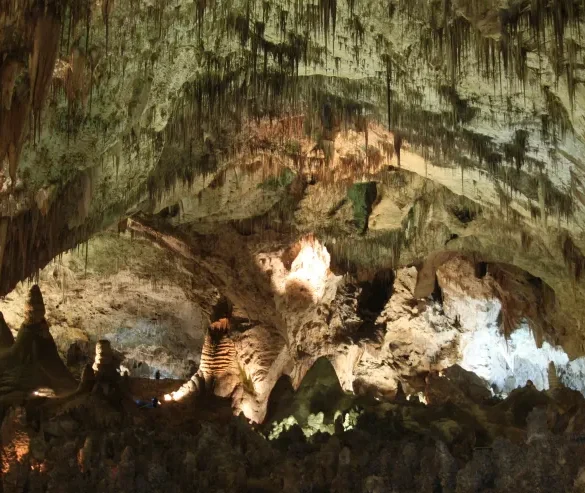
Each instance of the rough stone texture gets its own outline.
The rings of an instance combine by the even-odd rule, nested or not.
[[[508,337],[524,323],[540,345],[562,346],[572,359],[585,353],[584,308],[584,107],[581,81],[583,10],[581,0],[520,2],[349,1],[291,2],[280,0],[132,2],[56,0],[44,6],[30,1],[0,1],[0,294],[6,294],[61,253],[115,222],[171,252],[173,263],[152,255],[153,280],[166,279],[165,264],[183,273],[161,297],[140,290],[109,305],[99,296],[75,316],[107,327],[82,328],[72,320],[62,325],[65,353],[73,340],[100,340],[106,330],[114,345],[127,346],[128,369],[147,374],[164,363],[170,375],[187,374],[187,367],[155,353],[165,339],[170,353],[187,341],[183,326],[200,329],[224,297],[241,327],[232,344],[240,371],[229,384],[232,407],[261,422],[270,390],[284,376],[298,389],[316,360],[328,358],[343,390],[384,400],[420,392],[443,410],[454,405],[462,414],[441,414],[424,427],[415,407],[404,406],[390,430],[427,430],[426,438],[385,447],[357,429],[348,442],[333,441],[308,452],[308,461],[283,460],[275,477],[250,477],[246,438],[233,451],[225,444],[208,453],[223,437],[212,428],[202,429],[196,447],[175,456],[162,447],[129,438],[112,451],[116,433],[94,446],[85,439],[82,471],[92,472],[92,455],[100,451],[105,464],[90,477],[69,475],[69,460],[83,447],[73,435],[60,441],[49,489],[56,489],[68,476],[76,490],[178,490],[183,486],[170,465],[188,465],[202,490],[253,490],[410,491],[502,489],[522,491],[577,487],[583,477],[564,450],[544,455],[541,445],[542,414],[529,414],[528,406],[545,405],[557,430],[580,429],[584,415],[555,402],[559,384],[583,375],[579,360],[558,368],[558,380],[531,361],[514,362],[517,372],[498,389],[512,391],[508,400],[487,411],[481,408],[487,396],[481,382],[451,366],[462,359],[468,336],[488,326]],[[44,384],[68,388],[74,383],[60,360],[48,326],[65,308],[66,278],[78,283],[77,274],[55,268],[52,306],[47,318],[35,290],[14,345],[0,355],[1,390],[17,400]],[[182,302],[199,304],[197,324],[190,315],[158,329],[119,330],[126,313],[136,321],[140,309],[169,312]],[[452,458],[470,455],[471,446],[499,434],[515,441],[528,420],[532,440],[523,451],[500,441],[456,472]],[[121,413],[102,405],[101,424],[120,425]],[[540,372],[537,387],[550,389],[551,397],[531,387],[512,390]],[[29,488],[40,490],[43,472],[32,468]],[[77,285],[98,293],[99,275]],[[65,421],[51,429],[60,439],[72,428]],[[269,453],[259,445],[258,469],[269,464]],[[135,342],[153,331],[160,339],[144,345]],[[100,403],[99,392],[83,405],[87,410]],[[201,381],[191,379],[184,388],[199,392]],[[450,443],[449,451],[433,442],[429,435]],[[527,474],[532,464],[549,474]],[[188,350],[178,355],[192,369]],[[86,387],[83,381],[68,410]],[[141,446],[151,447],[141,460]]]
[[[498,492],[530,490],[580,492],[582,485],[583,428],[569,429],[548,418],[558,401],[531,389],[524,389],[514,397],[502,402],[485,403],[472,409],[466,396],[466,382],[456,381],[447,389],[436,380],[433,392],[449,404],[440,406],[409,403],[379,403],[363,400],[351,426],[305,436],[298,425],[294,425],[269,441],[241,417],[233,418],[228,404],[217,401],[186,400],[146,411],[113,409],[103,396],[86,393],[78,393],[74,401],[56,399],[51,405],[31,402],[4,414],[1,432],[2,483],[3,491],[122,491],[185,491],[191,489],[214,492],[257,491],[371,491],[430,492],[438,490],[460,492],[489,490]],[[330,381],[332,366],[321,359],[307,375],[307,381],[290,403],[289,412],[333,409]],[[517,425],[498,416],[494,409],[500,406],[510,407],[510,399],[515,401],[511,408],[521,410],[525,420]],[[585,407],[583,396],[569,413],[573,416]],[[486,425],[497,418],[502,426],[486,431]],[[281,413],[287,415],[286,402],[281,401]],[[316,426],[309,417],[304,426]]]
[[[89,244],[56,260],[40,272],[38,281],[45,300],[47,321],[62,358],[69,364],[73,362],[76,373],[93,356],[95,343],[100,339],[109,339],[115,350],[124,354],[123,367],[133,376],[152,377],[158,369],[164,377],[185,378],[191,375],[199,360],[207,315],[200,307],[210,310],[216,296],[214,288],[191,289],[190,274],[178,268],[174,258],[145,240],[132,239],[130,233],[120,234],[109,231],[93,238]],[[23,320],[22,307],[28,292],[27,283],[22,283],[6,297],[0,300],[0,307],[11,327],[21,327]]]
[[[540,278],[554,290],[558,304],[554,335],[575,357],[584,351],[580,328],[582,283],[583,114],[580,71],[582,9],[576,0],[561,9],[556,2],[536,2],[517,10],[515,5],[451,3],[443,9],[433,2],[324,2],[292,8],[280,1],[191,3],[179,0],[158,4],[140,0],[130,4],[65,1],[55,1],[51,11],[37,11],[31,2],[3,4],[0,14],[12,37],[0,37],[2,94],[0,153],[3,165],[0,220],[1,292],[5,293],[64,250],[74,247],[99,229],[137,211],[163,214],[172,223],[196,225],[199,232],[225,234],[213,226],[237,220],[240,233],[249,233],[260,222],[273,231],[319,232],[338,247],[331,249],[333,266],[344,265],[351,271],[373,269],[370,260],[394,268],[448,250],[472,252],[489,261],[514,264]],[[389,164],[417,174],[416,181],[385,167]]]

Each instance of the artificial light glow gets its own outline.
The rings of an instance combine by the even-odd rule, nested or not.
[[[252,408],[248,402],[244,401],[241,405],[241,411],[248,420],[249,422],[253,421],[252,417],[254,413],[253,412]]]
[[[313,301],[318,301],[323,297],[325,290],[325,283],[328,275],[330,263],[330,255],[325,246],[315,239],[311,238],[301,240],[301,248],[296,258],[292,263],[290,272],[286,279],[285,289],[296,284],[306,287],[312,297]]]
[[[47,388],[40,388],[36,390],[31,393],[35,396],[42,397],[55,397],[55,393],[53,389]]]
[[[164,401],[170,402],[171,401],[180,401],[186,396],[196,391],[195,383],[191,380],[189,380],[176,391],[164,395]]]
[[[413,397],[418,397],[419,402],[425,405],[428,405],[428,401],[427,401],[426,397],[423,392],[421,392],[414,394],[410,394],[406,396],[406,400],[409,401],[409,402],[414,400]]]

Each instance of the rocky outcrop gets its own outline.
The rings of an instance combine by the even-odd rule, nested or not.
[[[45,321],[45,314],[46,312],[42,295],[39,286],[35,284],[31,287],[24,309],[24,317],[23,326],[31,326],[40,324]]]
[[[324,429],[334,429],[335,419],[350,408],[355,403],[354,396],[343,391],[333,367],[327,358],[321,357],[316,361],[305,375],[298,389],[291,396],[286,393],[286,380],[279,380],[273,391],[275,395],[271,395],[269,402],[270,412],[265,425],[269,430],[275,425],[285,420],[289,421],[288,425],[295,423],[302,428],[307,428],[310,421],[314,427],[317,421]]]
[[[114,353],[109,340],[99,340],[96,346],[94,362],[92,368],[96,384],[93,388],[93,392],[100,392],[107,396],[113,393],[119,392],[119,386],[121,378],[119,371],[120,361],[119,357]],[[91,380],[91,374],[86,374],[86,380]]]
[[[105,379],[114,379],[119,377],[119,361],[112,349],[110,341],[106,340],[100,340],[96,345],[94,362],[92,368],[97,377]]]
[[[444,491],[479,491],[489,488],[497,492],[520,490],[527,484],[539,491],[574,491],[581,483],[584,428],[571,426],[585,407],[583,396],[568,407],[570,397],[559,388],[553,397],[528,386],[503,401],[480,401],[473,389],[478,379],[455,368],[449,372],[453,377],[435,375],[429,382],[429,392],[437,403],[387,402],[349,397],[341,388],[331,363],[320,358],[307,374],[297,393],[290,383],[277,385],[278,399],[273,399],[269,416],[284,416],[267,431],[270,441],[253,429],[244,419],[224,414],[218,402],[191,400],[164,404],[137,417],[134,412],[119,411],[116,420],[102,419],[112,413],[101,397],[87,392],[76,396],[75,404],[57,400],[40,415],[18,407],[4,416],[0,448],[3,470],[3,491],[23,492],[27,490],[96,491],[176,491],[196,488],[211,492],[230,491],[301,491],[319,488],[328,491],[435,491],[439,484]],[[534,473],[544,467],[548,474]]]

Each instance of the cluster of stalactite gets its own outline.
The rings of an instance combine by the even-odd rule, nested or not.
[[[79,248],[96,232],[114,222],[130,204],[134,204],[138,199],[138,195],[134,194],[128,197],[123,203],[107,204],[92,211],[90,207],[94,188],[91,177],[87,172],[80,172],[63,187],[51,194],[45,190],[41,190],[27,205],[22,212],[8,210],[6,216],[0,218],[0,294],[6,294],[12,290],[18,282],[28,278],[35,278],[40,270],[55,257],[70,249]]]
[[[478,162],[497,181],[503,207],[507,208],[516,192],[536,201],[544,189],[541,209],[534,208],[534,219],[548,215],[570,219],[582,191],[576,176],[570,191],[557,190],[542,172],[536,178],[528,171],[541,171],[545,165],[527,156],[528,135],[520,131],[505,145],[463,128],[477,116],[473,106],[457,94],[456,81],[465,64],[474,60],[478,74],[492,80],[526,81],[526,32],[536,39],[536,53],[552,53],[556,74],[567,78],[571,102],[575,94],[575,69],[581,59],[578,45],[569,34],[578,33],[585,11],[578,0],[551,0],[521,1],[501,10],[478,0],[462,6],[455,1],[388,1],[388,24],[398,17],[419,21],[406,23],[404,28],[419,30],[421,60],[442,59],[447,76],[437,90],[441,100],[452,108],[444,114],[421,109],[422,95],[413,90],[404,71],[404,64],[388,39],[397,33],[379,33],[371,44],[363,4],[349,0],[343,10],[336,0],[319,0],[318,4],[245,0],[241,3],[196,1],[195,14],[201,41],[195,52],[200,58],[200,72],[184,86],[165,132],[152,134],[153,146],[162,151],[162,158],[145,183],[128,202],[145,190],[155,199],[179,181],[191,184],[197,175],[215,172],[220,163],[243,151],[285,153],[299,170],[312,158],[326,166],[336,134],[347,127],[364,133],[367,161],[369,121],[386,121],[395,138],[381,153],[396,153],[399,165],[402,139],[419,149],[426,159],[455,162],[464,170]],[[71,129],[78,109],[91,100],[97,66],[111,70],[112,52],[120,55],[120,69],[124,74],[124,45],[135,33],[137,18],[128,19],[130,36],[122,42],[112,40],[110,25],[115,12],[114,0],[54,0],[50,2],[0,1],[0,17],[24,36],[15,49],[0,35],[0,101],[0,161],[7,159],[13,184],[20,152],[26,139],[40,133],[41,112],[52,87],[54,97],[66,97]],[[35,207],[13,219],[2,219],[0,226],[1,292],[34,272],[55,255],[85,239],[93,226],[69,228],[66,190],[47,213]],[[246,121],[277,120],[283,117],[302,118],[304,134],[317,141],[318,158],[301,153],[294,144],[234,139]],[[355,80],[320,76],[304,77],[301,67],[327,67],[331,61],[329,47],[354,53],[357,75],[367,49],[378,58],[379,77]],[[545,87],[546,114],[542,116],[542,137],[553,142],[572,130],[570,117],[557,96]],[[166,2],[158,1],[147,9],[140,8],[140,17],[160,40],[170,22]],[[223,53],[206,45],[211,32],[215,38],[240,45]],[[105,47],[92,43],[92,26],[99,21],[105,33]],[[403,237],[387,239],[393,251],[399,252]],[[155,57],[145,62],[145,73],[155,65]],[[348,38],[338,34],[342,23]],[[372,255],[385,246],[377,242]],[[349,162],[359,174],[365,169]],[[397,98],[399,91],[406,94],[406,101]],[[100,65],[104,52],[109,62]],[[481,30],[488,24],[494,32]],[[387,20],[375,19],[381,26]]]
[[[518,82],[523,86],[527,81],[527,53],[534,50],[539,55],[552,56],[556,77],[566,76],[570,100],[574,100],[576,79],[575,70],[578,65],[579,46],[574,38],[580,38],[581,23],[585,18],[585,10],[581,0],[523,0],[502,6],[497,3],[478,0],[463,3],[455,0],[435,1],[419,0],[415,1],[399,0],[397,4],[398,10],[411,20],[419,20],[422,14],[429,22],[422,24],[420,36],[422,53],[428,61],[438,54],[443,58],[453,83],[469,58],[474,62],[478,74],[501,84],[503,75],[512,84]]]
[[[236,155],[268,153],[284,155],[291,158],[295,171],[302,169],[312,159],[327,161],[329,145],[341,130],[352,129],[367,135],[368,119],[374,119],[377,112],[375,105],[367,101],[374,101],[378,93],[377,86],[325,76],[297,77],[294,72],[296,65],[292,62],[289,74],[267,69],[256,76],[245,63],[241,64],[209,54],[204,75],[184,85],[183,96],[178,102],[172,119],[165,131],[163,154],[158,167],[153,170],[147,182],[147,189],[152,199],[160,197],[163,192],[172,188],[177,181],[191,185],[196,176],[210,174],[216,171],[221,163],[225,163]],[[268,138],[250,139],[248,133],[239,133],[246,121],[280,128],[279,141]],[[308,138],[317,142],[314,151],[321,151],[324,157],[320,158],[301,153],[293,141],[295,137]]]
[[[9,161],[9,174],[14,186],[20,154],[27,139],[37,140],[41,132],[42,112],[50,93],[64,93],[70,105],[70,111],[79,102],[84,103],[91,91],[92,72],[100,55],[97,48],[90,45],[90,26],[98,6],[96,0],[55,0],[44,2],[31,0],[19,2],[4,0],[0,5],[0,17],[5,33],[13,33],[8,37],[0,36],[0,161]],[[105,0],[99,3],[107,31],[108,19],[115,0]]]
[[[247,0],[239,5],[200,1],[196,5],[196,17],[201,37],[211,29],[220,38],[240,40],[241,50],[222,57],[210,49],[202,48],[201,65],[205,74],[184,91],[187,106],[194,97],[199,107],[208,104],[208,116],[223,115],[241,116],[241,103],[232,108],[224,104],[231,94],[257,117],[264,115],[273,116],[298,109],[303,97],[299,93],[299,66],[328,66],[329,49],[321,47],[322,39],[344,42],[336,31],[341,19],[353,45],[348,51],[359,53],[365,51],[367,43],[364,13],[354,1],[348,1],[346,8],[341,10],[336,0],[320,0],[316,5],[298,1],[283,6],[279,2]],[[414,2],[389,1],[388,23],[399,14],[408,19],[422,18],[425,22],[406,24],[404,29],[420,29],[420,49],[427,61],[439,55],[448,67],[450,86],[436,88],[443,97],[452,104],[454,123],[465,123],[475,115],[465,100],[458,99],[455,87],[462,65],[471,57],[475,57],[479,73],[491,78],[501,78],[501,74],[511,74],[509,80],[525,80],[527,49],[523,45],[526,31],[536,39],[538,54],[552,42],[556,54],[558,73],[563,69],[566,73],[572,101],[575,84],[575,69],[579,60],[578,47],[567,33],[579,30],[584,8],[578,0],[521,2],[507,8],[486,7],[484,2],[472,2],[464,8],[452,1],[436,2],[427,0]],[[93,73],[103,53],[90,42],[90,26],[99,15],[105,27],[105,53],[110,52],[109,25],[113,12],[114,0],[100,1],[100,12],[91,0],[55,0],[39,17],[30,36],[32,43],[28,94],[12,93],[10,82],[26,62],[5,55],[0,71],[3,82],[3,107],[1,120],[10,131],[2,132],[0,156],[9,156],[13,178],[24,137],[26,121],[22,116],[32,112],[37,122],[50,83],[57,54],[63,65],[53,87],[57,91],[62,90],[71,104],[70,117],[77,103],[91,100]],[[408,136],[424,145],[432,141],[449,141],[450,135],[438,135],[432,119],[408,105],[394,103],[393,88],[401,85],[400,61],[383,33],[376,36],[375,45],[379,56],[380,78],[375,85],[386,86],[389,128],[399,130],[414,127],[421,130]],[[568,129],[570,120],[549,92],[550,110],[543,119],[543,129]],[[155,2],[144,21],[153,22],[160,38],[165,27],[165,2]],[[278,26],[280,40],[266,31],[274,25]],[[493,25],[496,33],[484,33],[479,26]],[[35,4],[31,2],[27,8],[34,10]]]
[[[470,103],[457,95],[456,82],[465,61],[475,59],[479,74],[491,79],[526,80],[526,68],[522,37],[526,31],[544,41],[537,48],[544,50],[548,32],[556,43],[556,53],[568,53],[566,35],[567,29],[578,29],[582,11],[576,3],[538,2],[528,6],[500,10],[475,3],[465,12],[451,2],[397,2],[388,11],[390,18],[400,13],[411,19],[426,11],[430,17],[420,34],[422,52],[427,61],[439,54],[448,67],[447,83],[436,88],[441,99],[453,108],[451,113],[438,113],[422,109],[419,104],[423,97],[412,90],[401,72],[401,64],[384,35],[378,35],[375,40],[381,68],[379,80],[360,80],[350,98],[344,93],[341,111],[331,89],[326,99],[320,97],[318,88],[323,84],[321,77],[299,77],[299,64],[326,66],[329,50],[320,51],[319,42],[324,34],[335,33],[337,2],[322,1],[317,5],[304,6],[297,2],[291,12],[265,1],[261,9],[249,0],[244,11],[230,10],[226,15],[226,36],[239,39],[245,62],[238,65],[237,57],[221,58],[209,52],[204,56],[205,76],[186,87],[185,98],[171,131],[187,134],[181,127],[195,128],[202,135],[201,125],[193,124],[204,120],[217,122],[230,119],[237,130],[244,118],[269,118],[295,111],[305,113],[306,128],[320,141],[329,141],[342,122],[367,131],[368,126],[358,123],[366,112],[369,118],[381,120],[380,112],[372,109],[382,107],[385,98],[388,126],[398,135],[394,147],[399,158],[402,137],[420,150],[428,160],[455,162],[463,169],[473,167],[472,159],[478,159],[492,177],[504,183],[500,188],[510,196],[519,191],[532,199],[536,188],[527,183],[522,168],[543,169],[545,164],[527,156],[527,135],[516,135],[511,142],[501,145],[484,136],[463,129],[478,113]],[[542,115],[542,137],[554,143],[572,129],[570,117],[556,96],[545,86],[546,114]],[[573,196],[566,191],[556,190],[551,184],[547,188],[546,210],[538,212],[568,219],[574,211]],[[347,27],[357,52],[366,42],[364,29],[352,2]],[[280,42],[265,35],[270,17],[276,15],[281,34]],[[500,35],[499,42],[476,27],[483,20],[492,22]],[[175,180],[157,177],[148,188],[154,191],[156,182],[162,182],[167,189]],[[204,171],[209,167],[210,157],[205,151],[198,161]],[[403,102],[396,97],[398,89],[411,93]],[[202,12],[211,9],[215,19],[219,7],[202,5]],[[338,111],[329,110],[333,104]]]
[[[573,240],[572,236],[567,232],[563,232],[559,237],[559,241],[562,251],[564,260],[567,267],[572,273],[575,281],[580,281],[583,275],[585,268],[585,256]]]

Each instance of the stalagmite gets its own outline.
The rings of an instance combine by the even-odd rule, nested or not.
[[[227,397],[240,382],[239,366],[237,362],[234,342],[229,338],[230,324],[229,319],[223,318],[209,325],[204,341],[199,370],[182,386],[178,390],[165,395],[165,401],[178,401],[189,395],[199,395],[208,392]]]
[[[44,387],[56,392],[75,390],[77,383],[59,356],[58,350],[50,332],[48,323],[45,317],[45,308],[42,295],[38,285],[33,285],[29,292],[24,307],[24,320],[12,345],[8,348],[0,352],[0,379],[4,392],[13,391],[21,391],[32,392]]]
[[[103,380],[118,379],[119,375],[118,371],[119,363],[118,359],[111,348],[111,344],[109,340],[99,340],[96,346],[96,353],[94,363],[92,368],[95,373],[96,379]]]
[[[561,384],[557,374],[556,366],[555,366],[554,362],[550,361],[548,367],[548,377],[549,389],[552,390],[562,388],[562,384]]]
[[[86,364],[82,372],[80,383],[77,391],[85,392],[89,392],[92,390],[95,383],[95,374],[91,364]]]
[[[12,346],[14,342],[14,338],[10,329],[6,323],[2,312],[0,312],[0,350],[8,348]]]
[[[31,326],[39,324],[45,320],[45,307],[42,295],[39,286],[35,284],[30,290],[25,304],[24,313],[24,320],[23,325]]]
[[[224,377],[230,374],[237,373],[237,366],[234,342],[229,338],[230,324],[228,319],[220,319],[209,326],[203,345],[199,372],[205,380],[206,388],[212,388]]]

